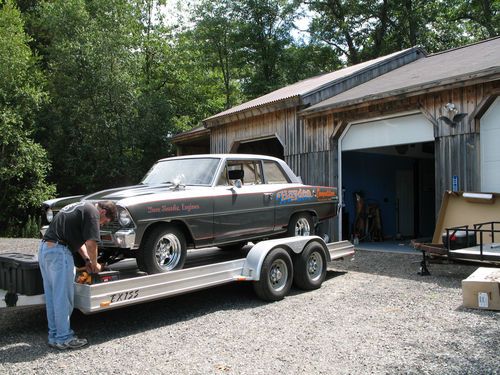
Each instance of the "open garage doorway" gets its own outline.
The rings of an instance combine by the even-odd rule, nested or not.
[[[360,241],[382,241],[432,237],[435,225],[435,189],[434,138],[432,124],[420,114],[355,124],[346,129],[340,141],[339,154],[341,173],[341,183],[343,190],[342,203],[342,218],[340,226],[343,239],[353,239],[357,237]]]
[[[231,152],[238,153],[253,154],[257,154],[271,156],[285,160],[284,159],[284,148],[283,146],[277,137],[270,137],[272,138],[258,139],[259,140],[241,141],[237,142],[232,146]]]

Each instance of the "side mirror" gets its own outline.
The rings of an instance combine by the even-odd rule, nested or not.
[[[235,181],[234,179],[234,187],[238,188],[238,189],[242,187],[242,181],[240,179],[236,179]]]

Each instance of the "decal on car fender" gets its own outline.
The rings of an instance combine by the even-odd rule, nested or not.
[[[297,202],[302,202],[316,199],[314,190],[306,189],[288,189],[290,190],[285,190],[277,192],[276,197],[276,201],[280,204],[285,204]]]
[[[317,196],[318,200],[332,200],[335,196],[336,198],[336,192],[332,190],[324,190],[318,189]]]
[[[171,213],[176,213],[185,212],[189,213],[196,210],[200,210],[200,205],[191,203],[187,204],[182,203],[181,205],[175,204],[170,205],[152,206],[146,206],[146,210],[148,214]]]

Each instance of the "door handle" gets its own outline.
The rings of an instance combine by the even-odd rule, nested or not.
[[[265,199],[270,200],[272,199],[273,193],[264,193],[264,195]]]

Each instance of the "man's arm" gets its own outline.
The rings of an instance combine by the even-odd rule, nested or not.
[[[96,273],[100,271],[102,267],[101,266],[97,261],[98,251],[97,242],[93,240],[87,240],[84,245],[80,248],[80,253],[84,258],[89,258],[91,263],[90,264],[90,270],[92,273]]]

